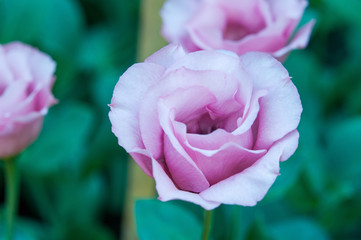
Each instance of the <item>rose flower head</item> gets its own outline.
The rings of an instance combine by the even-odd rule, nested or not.
[[[47,55],[27,45],[18,42],[0,45],[0,159],[10,157],[19,153],[34,141],[37,137],[41,129],[44,115],[46,115],[50,106],[56,103],[56,101],[52,94],[51,90],[54,80],[55,62]]]
[[[176,199],[193,202],[207,209],[213,209],[222,203],[252,206],[262,199],[279,174],[279,162],[288,159],[297,148],[299,135],[296,129],[299,123],[302,108],[298,92],[283,65],[267,53],[249,53],[239,56],[230,51],[208,50],[186,53],[180,45],[171,44],[150,56],[145,62],[133,65],[121,76],[114,90],[109,116],[112,124],[112,131],[118,137],[118,142],[134,159],[144,172],[155,179],[156,185],[160,200],[165,201]]]
[[[313,20],[306,24],[292,38],[294,31],[300,20],[307,5],[307,0],[167,0],[161,11],[161,16],[163,20],[162,34],[169,42],[180,43],[184,46],[187,51],[196,51],[202,49],[223,49],[233,51],[239,55],[252,51],[268,52],[278,59],[285,59],[286,56],[292,49],[303,48],[307,46],[314,22]]]

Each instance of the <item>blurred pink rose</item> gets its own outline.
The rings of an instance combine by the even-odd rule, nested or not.
[[[54,79],[55,62],[48,56],[31,47],[21,43],[15,42],[0,46],[0,159],[12,156],[20,152],[36,139],[41,129],[44,115],[46,115],[49,107],[56,102],[51,92]]]
[[[223,49],[233,51],[240,55],[252,51],[257,51],[270,53],[279,59],[283,59],[287,53],[296,48],[303,48],[307,46],[314,22],[315,21],[311,21],[299,30],[291,41],[291,37],[301,18],[304,10],[307,5],[307,1],[303,0],[168,0],[164,5],[161,11],[163,22],[162,32],[164,37],[170,42],[181,43],[187,51],[196,51],[202,49]]]
[[[109,116],[112,124],[112,131],[118,137],[118,141],[148,175],[154,177],[160,200],[165,201],[175,199],[180,199],[198,204],[207,209],[213,209],[222,203],[251,206],[263,198],[279,173],[279,162],[288,159],[297,148],[299,135],[296,129],[300,120],[302,108],[298,92],[283,65],[268,54],[262,53],[248,53],[239,57],[234,52],[211,50],[199,51],[186,54],[179,45],[169,45],[148,58],[145,62],[133,65],[121,76],[114,90]]]

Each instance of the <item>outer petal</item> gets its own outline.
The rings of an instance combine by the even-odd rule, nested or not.
[[[282,86],[285,82],[289,80],[289,76],[288,72],[279,61],[278,61],[269,54],[265,53],[257,52],[251,52],[245,54],[240,57],[243,69],[249,74],[253,82],[254,91],[261,89],[271,90],[278,87]]]
[[[260,111],[258,117],[259,120],[257,140],[255,145],[255,149],[267,149],[276,141],[297,128],[300,120],[302,109],[301,101],[296,88],[289,79],[283,86],[273,91],[260,100]]]
[[[159,195],[159,200],[164,201],[174,200],[177,199],[191,202],[199,205],[208,210],[214,209],[221,204],[217,202],[209,201],[205,200],[195,193],[179,190],[174,184],[162,167],[155,159],[152,159],[153,173],[154,178],[156,183],[156,188]]]
[[[1,95],[5,89],[5,88],[7,85],[8,84],[14,80],[13,74],[11,72],[8,66],[7,61],[5,57],[5,53],[4,48],[1,44],[0,47],[0,97]]]
[[[113,97],[110,105],[111,109],[109,116],[112,126],[112,131],[118,138],[118,143],[130,153],[136,150],[133,149],[145,149],[141,137],[138,113],[143,97],[148,90],[148,88],[158,82],[164,71],[164,67],[156,64],[148,63],[142,63],[140,64],[135,64],[124,73],[120,78],[114,90]],[[150,173],[152,169],[142,169],[149,173]],[[142,165],[145,166],[150,166],[150,163]]]
[[[286,0],[288,1],[280,0],[266,0],[268,1],[271,8],[271,10],[275,18],[286,18],[299,19],[301,18],[305,8],[306,8],[308,4],[306,0]]]
[[[295,49],[301,49],[306,47],[309,41],[312,31],[312,29],[315,23],[315,20],[311,20],[311,21],[299,29],[299,30],[293,39],[288,45],[272,54],[274,55],[273,56],[280,58],[284,57],[286,54]]]
[[[32,121],[24,123],[16,123],[10,127],[12,129],[0,129],[0,159],[5,157],[12,156],[18,153],[32,143],[37,137],[40,132],[42,125],[43,121],[43,117],[42,115]]]
[[[178,44],[170,44],[156,52],[150,56],[144,61],[146,62],[153,63],[161,65],[165,67],[167,67],[171,66],[174,62],[181,58],[185,56],[186,54],[182,46]]]
[[[242,56],[241,55],[242,64],[251,77],[254,81],[254,96],[257,96],[257,92],[262,90],[268,92],[259,99],[258,125],[257,141],[254,149],[267,149],[276,141],[295,129],[299,122],[302,108],[299,96],[297,90],[289,78],[287,70],[283,67],[281,63],[276,60],[268,54],[260,53],[248,53]],[[258,107],[254,100],[250,102],[255,105],[249,109]],[[239,128],[234,132],[238,133],[242,127],[242,123]]]
[[[192,70],[203,71],[210,71],[208,70],[220,71],[227,74],[232,74],[240,68],[240,60],[238,56],[234,53],[230,51],[222,50],[217,50],[219,51],[213,50],[215,51],[199,51],[190,53],[185,56],[177,61],[167,69],[167,72],[171,72],[178,69],[184,68]]]
[[[26,45],[19,42],[14,42],[8,44],[4,46],[5,54],[6,52],[8,64],[16,78],[21,79],[31,80],[47,85],[52,84],[53,80],[53,76],[55,69],[56,64],[49,56],[31,47]]]
[[[186,23],[191,17],[199,6],[200,0],[167,0],[163,6],[160,12],[160,14],[163,20],[162,31],[163,36],[170,42],[179,42],[179,40],[184,39],[187,34],[184,27]]]
[[[266,155],[261,158],[253,165],[242,172],[232,176],[212,186],[206,190],[200,193],[200,196],[207,201],[221,202],[227,204],[235,204],[245,206],[253,206],[263,198],[279,174],[279,160],[290,153],[288,148],[288,144],[298,139],[298,135],[296,131],[293,131],[271,147]]]

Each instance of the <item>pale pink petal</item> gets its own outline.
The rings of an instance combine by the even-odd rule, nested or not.
[[[204,86],[199,86],[195,85],[188,88],[178,88],[174,91],[170,92],[168,95],[161,97],[158,104],[162,103],[161,104],[165,106],[169,109],[174,109],[176,116],[177,121],[186,122],[190,121],[193,119],[198,119],[199,117],[207,112],[206,109],[207,105],[217,102],[217,99],[213,93],[209,89]],[[195,101],[194,96],[197,96],[197,101]]]
[[[178,44],[170,44],[156,52],[150,56],[145,60],[145,62],[158,64],[167,67],[171,66],[176,61],[181,58],[185,56],[186,54],[182,46]]]
[[[14,80],[13,74],[11,72],[7,64],[7,61],[5,57],[4,48],[1,44],[0,47],[0,97],[1,95],[5,89],[5,88],[7,85],[8,84]]]
[[[234,53],[229,51],[221,50],[219,51],[201,51],[193,52],[188,54],[184,57],[180,59],[167,69],[167,72],[171,72],[183,68],[200,71],[221,71],[227,74],[232,74],[239,71],[240,64],[239,57]]]
[[[27,91],[28,85],[29,84],[18,81],[11,83],[7,85],[7,87],[4,91],[0,97],[0,114],[1,112],[0,118],[7,116],[6,118],[10,118],[13,108],[17,106],[20,102],[21,103],[26,100],[27,96]]]
[[[174,133],[179,142],[182,146],[182,151],[186,151],[186,156],[193,162],[194,161],[210,183],[213,184],[230,176],[241,171],[250,166],[265,153],[265,150],[254,151],[245,149],[241,144],[253,144],[253,142],[247,143],[247,141],[252,141],[251,130],[241,136],[235,136],[220,129],[206,135],[190,134],[186,134],[186,129],[184,124],[173,121],[172,125],[175,133]],[[190,175],[183,175],[188,177]],[[202,142],[203,139],[206,142]]]
[[[141,137],[139,122],[139,116],[138,116],[142,100],[149,87],[157,83],[161,77],[164,71],[163,67],[159,65],[150,63],[143,63],[141,64],[135,64],[124,73],[120,78],[115,88],[110,106],[111,110],[109,114],[109,117],[112,124],[112,131],[118,138],[118,143],[128,151],[138,148],[142,149],[144,146]]]
[[[193,134],[187,133],[186,138],[190,147],[205,150],[215,150],[219,149],[224,145],[230,143],[234,143],[242,147],[247,149],[251,149],[254,143],[253,140],[253,135],[250,130],[241,135],[234,135],[222,129],[217,129],[209,134]]]
[[[254,150],[248,150],[233,143],[229,143],[224,145],[219,149],[215,151],[198,149],[189,153],[193,160],[194,158],[197,165],[201,170],[204,174],[211,185],[216,183],[229,177],[240,172],[249,167],[258,159],[264,154],[265,150],[252,151]]]
[[[184,27],[186,23],[196,11],[201,1],[199,0],[170,0],[165,2],[160,12],[160,14],[163,20],[162,31],[162,35],[170,42],[179,42],[179,40],[184,39],[187,34]]]
[[[286,18],[299,19],[301,18],[305,8],[306,8],[308,4],[306,0],[286,0],[288,1],[280,0],[266,0],[268,1],[271,8],[271,10],[274,16],[274,18]]]
[[[137,148],[132,148],[134,149],[127,151],[139,166],[148,176],[153,177],[152,172],[152,157],[148,150]]]
[[[266,95],[267,95],[268,91],[263,89],[259,90],[255,90],[249,104],[246,105],[242,118],[239,118],[237,122],[237,126],[239,126],[231,133],[234,135],[240,135],[244,133],[250,129],[254,123],[258,115],[260,107],[259,103],[259,99]]]
[[[162,167],[154,158],[153,161],[153,174],[156,184],[156,188],[159,195],[159,200],[163,201],[176,200],[182,200],[191,202],[199,205],[208,210],[214,209],[221,204],[217,202],[209,201],[205,200],[198,195],[200,194],[180,190],[176,187],[172,181]]]
[[[42,126],[43,120],[43,116],[37,118],[32,121],[24,123],[17,122],[10,125],[6,125],[2,130],[0,125],[0,158],[16,155],[24,149],[29,145],[36,139],[40,132]]]
[[[295,130],[288,134],[288,141],[287,145],[285,145],[282,156],[281,155],[280,161],[285,161],[289,159],[294,153],[296,150],[298,146],[299,138],[299,134],[297,130]]]
[[[265,21],[264,17],[263,12],[260,8],[261,5],[264,5],[264,2],[261,0],[244,1],[234,0],[226,0],[228,1],[220,0],[213,0],[209,1],[218,8],[221,8],[225,13],[229,21],[236,21],[242,24],[243,27],[247,28],[248,31],[254,32],[259,30],[259,29],[264,27]]]
[[[283,48],[279,50],[272,54],[276,57],[280,58],[284,56],[291,51],[295,49],[301,49],[306,47],[309,41],[312,30],[316,20],[312,20],[300,28],[295,36],[289,44]]]
[[[49,56],[41,52],[36,49],[26,45],[19,42],[14,42],[8,44],[4,46],[5,53],[6,53],[9,66],[12,70],[15,75],[14,78],[19,79],[29,80],[34,79],[34,81],[44,84],[52,84],[53,80],[53,76],[55,69],[56,64]]]
[[[203,174],[194,162],[190,157],[185,151],[179,142],[177,138],[174,130],[171,125],[171,121],[174,121],[174,111],[166,107],[162,100],[158,105],[159,107],[159,118],[160,124],[165,133],[164,138],[164,152],[165,162],[168,168],[169,172],[172,177],[174,181],[181,189],[194,192],[199,192],[209,187],[209,183]]]
[[[163,149],[162,145],[163,137],[163,131],[159,124],[159,119],[157,105],[160,98],[163,98],[171,94],[178,89],[185,89],[193,87],[193,86],[204,87],[214,94],[218,101],[223,101],[221,100],[233,96],[237,89],[237,82],[235,81],[224,73],[219,71],[193,71],[183,68],[181,68],[168,73],[157,85],[149,89],[149,90],[143,97],[139,115],[140,129],[141,134],[144,145],[152,154],[155,159],[159,159],[162,155]],[[224,79],[221,82],[220,79]]]
[[[276,141],[280,139],[287,134],[297,128],[300,120],[302,109],[300,98],[297,89],[289,79],[282,87],[275,89],[260,100],[260,111],[258,115],[259,122],[257,140],[255,145],[255,149],[267,149]]]
[[[286,32],[289,21],[280,21],[273,24],[254,34],[250,34],[244,38],[237,42],[228,41],[224,43],[224,47],[228,49],[232,50],[236,52],[240,55],[250,52],[255,51],[259,52],[272,53],[282,47],[287,43],[289,36]]]
[[[171,177],[174,182],[179,188],[183,190],[197,193],[207,189],[210,185],[208,181],[202,172],[193,161],[190,157],[184,150],[180,144],[177,141],[175,137],[164,136],[164,147],[165,161]]]
[[[241,172],[230,177],[212,186],[206,190],[200,193],[200,196],[207,201],[219,202],[227,204],[235,204],[245,206],[253,206],[263,198],[279,174],[279,160],[284,156],[289,154],[288,148],[289,140],[294,141],[294,131],[276,143],[270,148],[266,154],[250,167]]]
[[[259,5],[259,1],[242,1],[232,0],[224,1],[214,0],[212,1],[204,1],[196,13],[187,25],[187,29],[191,38],[197,46],[198,46],[202,49],[223,49],[235,51],[235,48],[230,48],[226,46],[227,42],[237,42],[242,40],[244,36],[247,36],[258,32],[265,27],[266,21],[262,13],[265,10],[259,7],[265,3]]]
[[[258,52],[251,52],[245,54],[240,57],[243,69],[248,73],[253,81],[253,87],[254,91],[261,89],[264,89],[270,91],[275,88],[278,88],[287,82],[290,78],[288,73],[281,63],[271,56],[270,54]],[[262,69],[262,71],[259,70]]]

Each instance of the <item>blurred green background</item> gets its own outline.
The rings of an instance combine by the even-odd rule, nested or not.
[[[129,186],[128,155],[117,145],[117,141],[111,132],[107,105],[110,101],[113,89],[120,75],[135,62],[139,52],[147,52],[146,48],[162,45],[163,41],[155,39],[140,46],[139,32],[145,31],[140,23],[140,0],[0,0],[0,44],[16,40],[30,44],[51,55],[57,63],[54,93],[59,100],[46,117],[41,135],[20,157],[21,187],[17,237],[24,240],[41,239],[47,240],[80,239],[119,239],[125,219],[126,186]],[[292,52],[285,64],[300,93],[304,109],[299,127],[300,143],[296,154],[281,165],[281,173],[265,198],[256,207],[222,206],[216,209],[212,234],[214,240],[233,239],[361,239],[361,13],[361,0],[311,0],[302,20],[302,24],[313,18],[317,20],[309,46],[306,50]],[[135,207],[139,239],[199,239],[202,227],[202,208],[188,203],[177,201],[164,203],[153,200],[140,200]],[[0,213],[3,207],[4,197],[3,166],[0,164]],[[160,25],[158,16],[154,22],[147,22],[147,26]],[[0,216],[0,239],[4,231],[3,220]],[[148,10],[157,15],[158,8]]]

